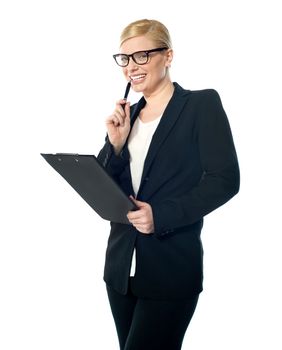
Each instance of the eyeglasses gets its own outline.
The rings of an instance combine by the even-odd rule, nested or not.
[[[157,48],[149,50],[141,51],[134,52],[134,53],[129,55],[125,54],[117,54],[113,55],[114,58],[117,64],[122,67],[126,67],[129,63],[130,58],[131,56],[133,60],[136,64],[141,65],[143,65],[147,63],[149,59],[149,54],[153,52],[156,52],[165,50],[169,49],[167,47],[163,47],[161,48]]]

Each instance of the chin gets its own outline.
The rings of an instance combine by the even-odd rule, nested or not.
[[[138,84],[136,85],[132,84],[131,86],[134,91],[137,92],[143,92],[145,89],[146,88],[142,85],[144,84]]]

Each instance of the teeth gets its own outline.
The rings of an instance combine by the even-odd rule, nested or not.
[[[132,78],[130,79],[134,81],[140,79],[141,79],[145,77],[145,74],[140,74],[142,75],[133,76],[129,77]]]

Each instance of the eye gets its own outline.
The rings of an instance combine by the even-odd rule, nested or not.
[[[144,60],[148,57],[147,56],[146,52],[145,52],[141,51],[143,52],[138,52],[134,54],[135,59],[140,60]]]
[[[122,63],[126,63],[128,59],[126,55],[121,55],[120,54],[119,59]]]

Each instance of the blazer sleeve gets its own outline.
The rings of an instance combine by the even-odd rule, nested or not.
[[[157,236],[165,236],[173,232],[178,228],[192,224],[200,220],[206,215],[225,203],[235,195],[239,190],[240,179],[238,162],[230,126],[219,96],[215,90],[207,90],[205,95],[199,104],[196,122],[196,132],[201,164],[203,170],[202,177],[199,183],[187,193],[180,197],[166,199],[154,207],[152,207],[153,211],[155,230]]]
[[[115,155],[114,149],[108,138],[108,136],[106,136],[104,147],[101,149],[97,157],[97,158],[100,163],[113,178],[117,179],[120,174],[128,164],[129,162],[129,152],[127,146],[125,146],[122,150],[119,155]]]

